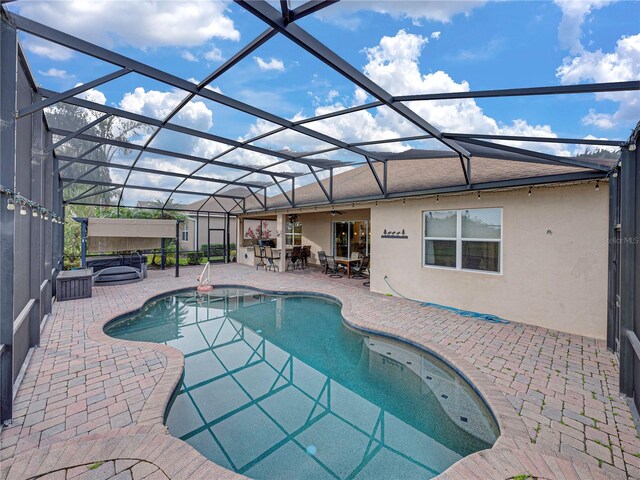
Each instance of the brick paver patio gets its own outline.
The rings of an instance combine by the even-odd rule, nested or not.
[[[440,478],[488,478],[505,479],[524,474],[546,478],[640,478],[640,442],[627,403],[618,395],[618,368],[616,358],[606,350],[605,342],[515,323],[502,325],[461,317],[448,311],[423,306],[404,299],[374,294],[362,287],[362,280],[330,279],[317,272],[271,273],[235,264],[215,266],[211,271],[216,284],[244,285],[286,291],[312,291],[333,295],[342,302],[344,319],[357,327],[398,337],[428,348],[463,372],[476,386],[494,412],[502,433],[494,448],[471,455],[448,469]],[[111,318],[141,306],[150,296],[193,285],[200,268],[181,268],[181,278],[175,279],[172,271],[152,271],[144,282],[123,286],[94,288],[94,298],[54,304],[53,313],[42,332],[42,345],[35,349],[16,398],[13,424],[0,432],[1,479],[10,478],[85,479],[96,478],[243,478],[208,461],[189,445],[168,435],[162,421],[165,407],[183,369],[182,353],[162,345],[126,342],[112,339],[102,333],[102,325]]]

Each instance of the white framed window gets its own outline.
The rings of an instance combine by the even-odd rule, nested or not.
[[[187,229],[183,229],[181,232],[181,241],[186,242],[188,241],[188,237],[189,237],[188,233],[189,233]]]
[[[479,208],[475,209],[424,211],[424,237],[423,266],[430,267],[449,268],[459,270],[468,270],[492,273],[502,273],[502,208]]]
[[[302,246],[302,222],[290,222],[286,224],[286,236],[285,238],[287,246]]]

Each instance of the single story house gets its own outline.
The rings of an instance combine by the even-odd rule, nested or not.
[[[296,189],[296,208],[292,208],[283,194],[268,199],[271,210],[239,215],[237,236],[243,242],[238,251],[238,262],[255,265],[257,261],[253,255],[254,240],[246,236],[247,225],[263,222],[279,245],[311,245],[311,263],[319,264],[317,251],[340,257],[370,254],[370,289],[375,291],[472,311],[493,314],[505,319],[598,338],[607,336],[607,309],[609,230],[609,179],[580,179],[580,168],[541,163],[539,158],[529,162],[520,154],[475,149],[473,160],[473,183],[488,186],[507,178],[522,178],[522,184],[470,192],[446,187],[464,184],[467,171],[460,167],[459,157],[440,151],[410,151],[387,161],[387,193],[414,191],[416,195],[369,201],[367,197],[381,194],[371,168],[382,178],[383,164],[363,165],[343,172]],[[580,160],[611,166],[616,165],[615,155],[609,158],[585,158]],[[330,188],[336,205],[329,205],[325,194]],[[341,198],[363,198],[356,202],[340,203]]]

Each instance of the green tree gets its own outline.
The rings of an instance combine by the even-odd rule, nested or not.
[[[88,135],[123,142],[128,142],[149,132],[152,127],[148,125],[114,116],[111,115],[84,133]],[[46,118],[50,126],[56,128],[74,132],[97,119],[103,114],[99,112],[64,103],[60,103],[46,110]],[[131,150],[123,147],[104,144],[87,154],[89,150],[98,145],[94,142],[74,138],[56,148],[55,152],[57,156],[78,157],[86,154],[85,158],[106,164],[110,163],[117,154],[126,155],[130,154]],[[91,165],[75,162],[68,166],[63,162],[64,169],[61,173],[62,178],[76,179],[84,175],[83,180],[93,180],[108,183],[112,181],[108,167]],[[97,204],[108,205],[118,198],[119,194],[118,190],[105,191],[109,188],[100,186],[90,191],[98,194],[91,197],[86,201]],[[92,187],[85,184],[76,183],[66,187],[64,191],[64,199],[68,200],[87,192]]]
[[[576,158],[596,158],[610,160],[619,160],[621,151],[619,150],[613,151],[601,148],[597,148],[592,150],[590,148],[586,148],[584,152],[576,156]]]

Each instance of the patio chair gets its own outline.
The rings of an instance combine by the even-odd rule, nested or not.
[[[368,255],[363,257],[359,263],[352,266],[352,272],[354,272],[350,278],[359,279],[366,278],[369,274],[368,270],[370,259]],[[365,274],[366,271],[366,276]]]
[[[267,260],[266,269],[269,270],[273,269],[275,271],[279,271],[279,266],[277,262],[280,258],[280,257],[272,247],[264,246],[265,256]]]
[[[261,266],[265,268],[265,270],[267,266],[264,261],[266,257],[263,248],[258,245],[254,245],[254,257],[259,259],[260,260],[258,264],[256,264],[256,270]]]
[[[302,266],[302,247],[298,246],[292,248],[292,250],[288,258],[287,270],[290,264],[293,267],[294,271],[298,265]]]
[[[308,262],[311,255],[311,247],[310,245],[306,245],[302,247],[302,267],[303,269],[308,267]]]
[[[323,273],[330,273],[330,278],[341,278],[342,276],[339,272],[338,267],[333,256],[327,256],[324,251],[319,251],[318,256],[321,264],[323,268]]]

